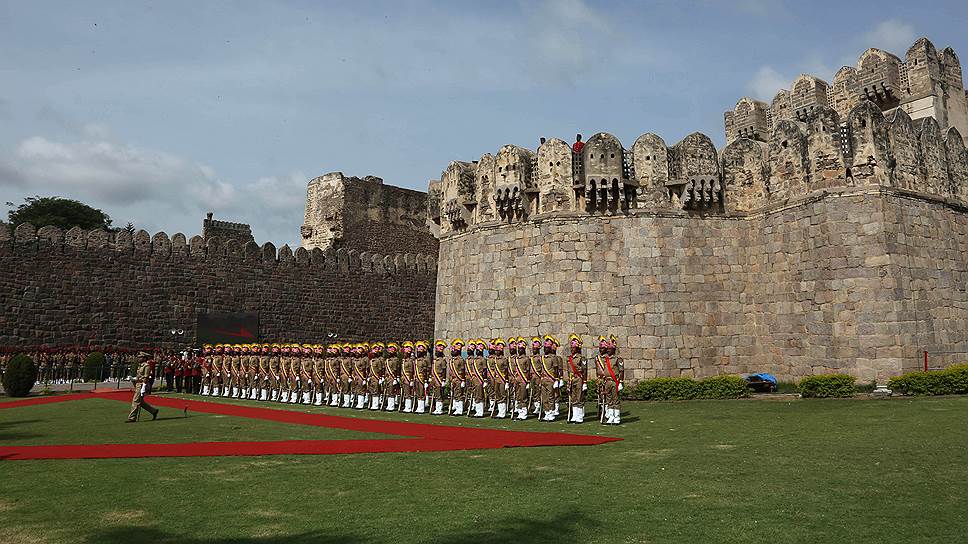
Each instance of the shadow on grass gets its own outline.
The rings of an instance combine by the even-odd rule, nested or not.
[[[553,517],[538,519],[537,514],[534,518],[510,517],[463,532],[458,531],[444,538],[433,539],[432,542],[446,544],[470,543],[477,544],[494,544],[510,542],[521,544],[579,541],[579,528],[587,530],[599,526],[598,522],[579,512],[557,514]]]
[[[21,420],[4,422],[0,422],[0,441],[15,439],[35,438],[43,435],[35,433],[18,432],[12,429],[16,426],[40,423],[44,422],[44,420],[32,419],[34,420]]]
[[[476,544],[494,544],[510,542],[521,544],[579,541],[581,528],[586,532],[600,526],[599,522],[578,512],[561,514],[545,519],[510,517],[463,531],[457,530],[443,537],[416,538],[413,542],[431,542],[443,544],[471,543]],[[92,544],[174,543],[189,544],[352,544],[384,541],[379,538],[364,537],[348,534],[336,534],[331,530],[258,537],[195,538],[168,532],[157,528],[128,526],[104,529],[89,536],[85,541]]]
[[[92,544],[121,544],[144,543],[160,544],[165,543],[192,544],[334,544],[338,543],[355,544],[367,541],[351,535],[335,535],[330,531],[317,531],[302,533],[259,537],[195,538],[181,534],[174,534],[157,528],[128,526],[106,529],[97,532],[88,537],[86,541]]]

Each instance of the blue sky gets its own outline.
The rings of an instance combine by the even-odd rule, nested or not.
[[[950,44],[962,56],[968,55],[968,2],[900,3],[740,1],[736,2],[600,2],[595,0],[326,2],[53,2],[0,0],[0,165],[0,203],[36,194],[68,196],[102,207],[119,225],[129,221],[149,231],[198,233],[204,212],[212,210],[220,218],[251,223],[257,241],[298,244],[306,181],[325,172],[381,176],[386,183],[423,190],[452,159],[473,160],[508,143],[534,148],[540,136],[572,139],[576,133],[612,132],[628,147],[642,132],[657,132],[670,144],[698,129],[723,146],[722,113],[744,94],[767,100],[802,71],[829,80],[840,66],[853,63],[867,47],[880,47],[901,56],[917,36],[928,36],[939,49]]]

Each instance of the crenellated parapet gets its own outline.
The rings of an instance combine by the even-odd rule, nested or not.
[[[552,137],[534,152],[515,146],[505,146],[495,155],[485,154],[480,160],[471,162],[453,161],[430,188],[432,206],[437,206],[429,214],[444,236],[494,224],[524,222],[552,215],[627,215],[655,213],[693,215],[744,215],[798,198],[817,190],[855,186],[890,187],[968,204],[968,162],[961,134],[954,126],[943,131],[933,117],[914,120],[902,109],[894,108],[886,117],[876,102],[861,101],[843,116],[831,107],[807,100],[822,96],[822,82],[806,77],[795,87],[798,98],[789,105],[794,114],[775,121],[764,139],[739,137],[720,151],[705,134],[693,133],[670,146],[658,135],[645,133],[627,150],[615,136],[601,132],[591,137],[578,154],[562,140]]]
[[[807,122],[818,111],[830,107],[844,120],[857,106],[867,102],[873,103],[885,116],[892,116],[895,110],[904,110],[912,119],[933,118],[943,131],[953,126],[963,133],[968,132],[968,107],[960,62],[954,50],[949,47],[939,52],[927,38],[921,38],[910,47],[903,59],[882,49],[870,48],[861,54],[855,66],[845,66],[838,70],[830,83],[811,75],[800,75],[788,89],[779,89],[769,104],[743,96],[732,110],[723,114],[727,145],[742,137],[766,142],[774,129],[783,121]]]
[[[310,250],[300,247],[294,251],[287,244],[278,248],[270,242],[259,245],[254,242],[241,243],[233,238],[192,236],[189,240],[182,232],[169,237],[164,231],[152,235],[142,229],[131,234],[127,231],[109,232],[99,229],[87,231],[76,227],[65,231],[55,226],[47,226],[37,229],[27,222],[17,226],[12,236],[7,228],[0,229],[0,249],[26,254],[41,251],[57,254],[71,251],[85,253],[104,251],[140,257],[146,260],[180,262],[188,260],[209,262],[215,264],[233,263],[266,266],[294,266],[331,271],[358,272],[384,275],[417,274],[436,274],[436,256],[406,253],[386,255],[343,248],[322,250],[316,247]]]

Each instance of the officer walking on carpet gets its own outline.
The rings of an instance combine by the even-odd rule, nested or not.
[[[146,397],[150,392],[152,383],[154,376],[154,364],[150,359],[150,355],[145,352],[140,352],[137,358],[139,362],[136,373],[131,409],[126,422],[132,423],[137,421],[138,413],[142,408],[152,414],[152,420],[156,419],[159,411],[157,408],[153,407],[146,401]]]

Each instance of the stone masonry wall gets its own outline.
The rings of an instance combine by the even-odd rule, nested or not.
[[[186,342],[194,342],[196,312],[259,312],[262,341],[328,342],[327,333],[335,332],[340,340],[431,338],[436,266],[434,258],[411,254],[387,256],[343,250],[327,251],[298,249],[294,254],[287,245],[278,250],[270,243],[261,246],[194,237],[189,241],[180,233],[170,238],[162,232],[151,237],[144,230],[132,235],[73,229],[65,233],[54,227],[45,227],[36,232],[31,225],[20,225],[11,240],[7,228],[0,231],[0,345],[69,345],[171,346],[170,328],[184,328]]]
[[[964,290],[968,272],[968,217],[956,206],[934,197],[881,187],[819,190],[747,217],[706,217],[670,216],[652,211],[612,217],[558,216],[516,224],[485,227],[443,238],[441,244],[437,291],[436,336],[486,337],[553,333],[563,340],[571,331],[581,334],[590,347],[599,334],[616,334],[632,377],[695,376],[764,371],[789,379],[816,373],[847,372],[863,380],[883,379],[920,365],[920,350],[964,352],[968,341],[968,296]]]
[[[369,176],[363,178],[347,177],[338,171],[312,179],[308,184],[304,223],[301,228],[302,246],[307,249],[349,249],[379,253],[407,252],[434,255],[438,248],[437,240],[431,231],[427,219],[428,193],[386,185],[379,177]]]

